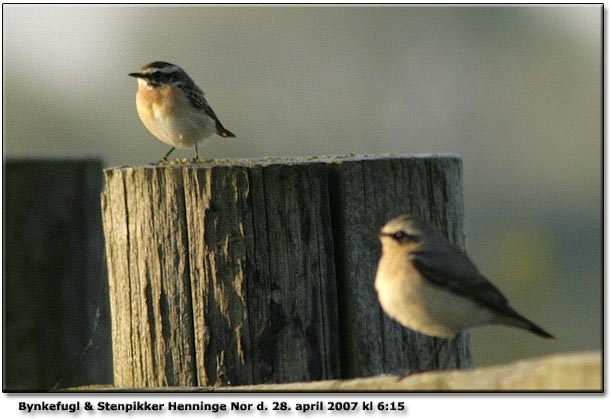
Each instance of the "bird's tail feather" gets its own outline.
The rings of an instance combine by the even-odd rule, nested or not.
[[[543,329],[534,323],[524,317],[511,308],[508,308],[508,312],[504,313],[503,317],[499,319],[499,323],[528,330],[532,333],[547,339],[555,339],[555,336],[547,332]]]
[[[236,136],[236,135],[228,130],[224,129],[222,130],[217,131],[219,135],[226,138],[228,137],[235,138]]]
[[[555,336],[547,332],[540,327],[535,324],[531,322],[530,322],[529,326],[527,330],[537,335],[547,339],[555,339]]]
[[[232,137],[230,138],[235,138],[236,136],[235,134],[228,130],[224,128],[221,124],[217,122],[216,126],[217,132],[218,135],[225,138]]]

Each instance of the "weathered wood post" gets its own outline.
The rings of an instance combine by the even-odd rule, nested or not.
[[[38,391],[82,385],[112,382],[112,368],[108,296],[104,255],[104,242],[99,204],[99,197],[103,184],[101,160],[93,159],[10,159],[5,161],[4,196],[4,244],[5,268],[3,280],[5,317],[3,389],[7,391]]]
[[[106,230],[113,327],[115,386],[210,385],[302,381],[333,377],[339,374],[336,294],[326,168],[322,163],[286,165],[245,162],[241,164],[149,167],[134,169],[112,169],[106,171],[107,186],[103,198],[104,226]]]
[[[462,203],[460,158],[455,156],[409,157],[384,157],[371,158],[285,159],[248,160],[106,169],[106,187],[102,199],[111,298],[115,386],[121,387],[230,385],[317,380],[398,371],[427,361],[432,339],[404,331],[383,315],[375,298],[373,280],[380,249],[376,238],[363,232],[379,228],[388,218],[409,211],[429,216],[462,245]],[[470,365],[469,343],[462,341],[456,357],[459,366]]]

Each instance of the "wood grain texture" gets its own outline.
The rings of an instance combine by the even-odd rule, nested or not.
[[[427,362],[434,340],[405,330],[382,314],[372,286],[380,248],[375,236],[364,232],[376,230],[390,218],[408,210],[428,217],[457,243],[463,246],[461,163],[457,157],[401,157],[240,160],[105,170],[106,188],[102,198],[112,305],[115,385],[119,387],[188,386],[219,386],[318,380],[401,371]],[[451,365],[470,366],[469,338],[460,338]]]
[[[191,299],[185,205],[181,171],[152,168],[120,171],[105,171],[106,189],[102,197],[111,300],[115,383],[138,386],[170,386],[185,383],[196,384],[193,338],[193,315]]]
[[[106,170],[107,187],[102,199],[106,234],[113,323],[115,386],[198,385],[202,386],[274,382],[305,381],[335,377],[339,374],[337,319],[332,241],[326,183],[327,171],[323,164],[289,166],[269,164],[256,166],[177,166]]]
[[[4,302],[4,369],[3,390],[8,391],[37,391],[110,381],[112,377],[110,327],[99,198],[103,183],[101,161],[96,159],[51,160],[7,159],[4,168]]]

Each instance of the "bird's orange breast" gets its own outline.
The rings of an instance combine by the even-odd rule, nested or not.
[[[137,103],[139,112],[143,112],[149,118],[158,119],[172,115],[176,110],[177,106],[180,106],[180,102],[184,101],[183,96],[179,89],[173,86],[167,86],[159,89],[139,89],[137,96]]]
[[[166,86],[156,89],[151,89],[141,86],[138,91],[136,102],[139,116],[145,126],[156,138],[169,145],[180,148],[187,148],[198,142],[210,137],[216,130],[215,121],[203,111],[194,107],[184,93],[176,86]]]

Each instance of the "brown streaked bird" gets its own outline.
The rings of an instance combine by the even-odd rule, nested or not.
[[[176,65],[160,61],[148,64],[141,68],[139,73],[132,73],[128,75],[137,78],[138,84],[138,90],[136,100],[138,114],[143,124],[156,138],[172,147],[162,160],[164,162],[175,148],[184,149],[194,147],[196,161],[199,157],[197,143],[206,140],[214,134],[224,137],[235,137],[235,135],[224,127],[206,100],[203,92],[182,68]]]
[[[403,326],[426,335],[441,338],[451,338],[469,328],[491,324],[504,325],[524,329],[544,338],[554,338],[553,336],[514,310],[505,297],[488,279],[483,276],[464,252],[449,243],[445,237],[424,220],[412,215],[400,215],[383,226],[379,233],[382,249],[375,280],[375,287],[381,307],[393,319]],[[435,357],[441,344],[433,351]]]

